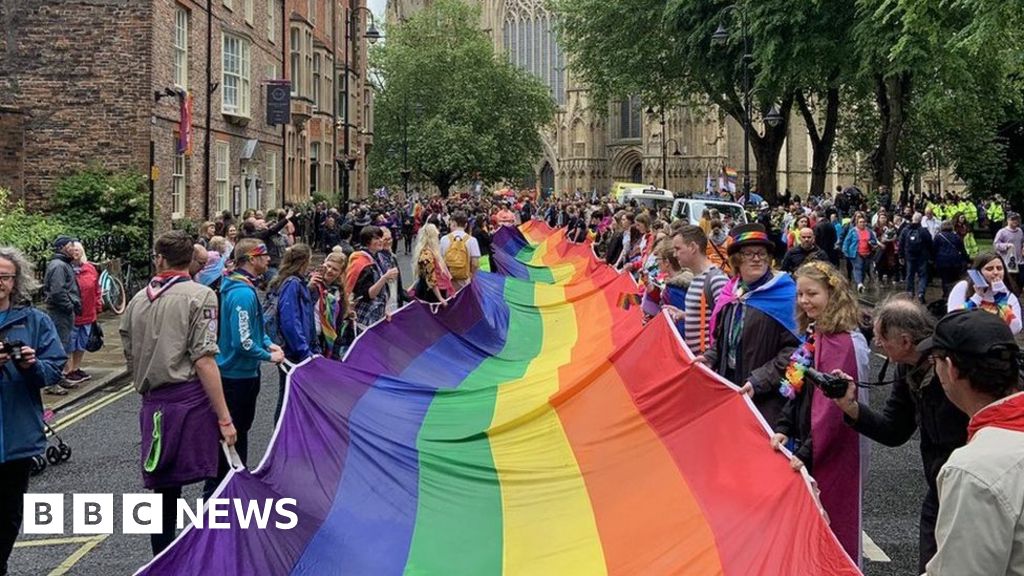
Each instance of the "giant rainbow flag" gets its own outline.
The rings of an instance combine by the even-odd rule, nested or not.
[[[851,575],[860,573],[830,532],[804,476],[791,471],[787,459],[771,450],[765,425],[747,398],[692,361],[671,323],[661,316],[642,327],[639,308],[624,310],[616,305],[619,295],[636,289],[631,279],[596,261],[589,246],[567,243],[563,232],[532,223],[519,229],[501,229],[494,241],[493,273],[482,272],[445,310],[414,303],[362,335],[343,363],[316,358],[291,372],[284,412],[268,453],[255,471],[230,472],[218,495],[227,498],[296,498],[300,520],[293,530],[187,529],[173,546],[140,570],[141,574],[286,575],[663,575]]]

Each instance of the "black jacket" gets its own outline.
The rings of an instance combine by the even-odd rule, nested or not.
[[[734,307],[744,305],[737,302],[727,305],[719,312],[713,337],[714,345],[705,352],[706,363],[719,374],[741,387],[749,380],[754,388],[753,401],[773,430],[787,400],[779,391],[779,385],[788,365],[791,354],[800,343],[797,337],[771,317],[755,308],[747,305],[743,311],[743,324],[735,370],[729,370],[726,349],[727,334],[731,327]]]
[[[815,225],[814,230],[815,241],[816,245],[828,255],[828,259],[834,263],[838,262],[839,251],[837,247],[838,242],[838,238],[834,225],[826,218],[824,218]]]
[[[809,251],[804,249],[802,246],[797,245],[787,252],[783,259],[780,267],[782,271],[789,273],[795,272],[803,263],[814,260],[829,261],[828,255],[822,250],[816,246]]]
[[[618,260],[623,249],[623,237],[624,235],[622,231],[616,231],[612,236],[609,241],[606,253],[605,260],[608,264],[614,265]]]

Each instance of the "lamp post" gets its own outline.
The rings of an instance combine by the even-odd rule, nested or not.
[[[364,36],[372,45],[382,37],[375,24],[375,19],[371,10],[365,6],[359,6],[349,11],[346,21],[345,30],[346,37],[344,89],[345,98],[344,103],[344,156],[345,160],[342,201],[346,207],[350,197],[350,172],[355,166],[355,160],[350,158],[351,146],[351,141],[350,129],[352,125],[350,118],[350,78],[353,59],[353,54],[358,47],[359,32],[357,27],[359,11],[365,11],[369,15],[371,22]]]
[[[674,157],[678,157],[682,155],[680,151],[678,142],[673,138],[666,140],[665,137],[665,132],[663,131],[661,136],[662,144],[662,166],[663,188],[667,190],[667,161],[668,153],[667,155],[668,144],[671,143],[674,145],[674,150],[672,154]]]
[[[750,64],[753,59],[750,49],[746,15],[738,3],[725,7],[722,12],[732,11],[736,13],[740,22],[743,49],[743,53],[741,58],[744,107],[743,131],[744,135],[744,171],[743,192],[745,198],[749,198],[751,185],[749,152],[750,148],[750,133],[752,122],[752,111],[751,103],[753,92],[750,82]],[[721,22],[711,37],[711,44],[720,46],[726,43],[729,37],[729,32]],[[764,118],[765,124],[771,127],[776,127],[783,119],[780,111],[777,105],[773,105],[769,112]]]

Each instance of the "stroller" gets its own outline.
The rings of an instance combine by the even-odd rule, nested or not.
[[[50,444],[46,449],[44,455],[37,455],[32,458],[32,465],[30,473],[33,476],[40,474],[45,470],[48,464],[56,465],[68,461],[73,453],[70,446],[66,444],[60,436],[50,425],[54,417],[54,412],[48,408],[43,414],[43,420],[44,426],[49,436],[56,440],[56,445]]]

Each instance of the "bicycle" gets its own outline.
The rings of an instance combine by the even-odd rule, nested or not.
[[[120,259],[110,259],[100,275],[101,298],[106,307],[116,314],[121,315],[126,310],[127,298],[126,286],[132,286],[132,268],[130,263],[123,265],[125,269],[122,274],[122,265]]]

